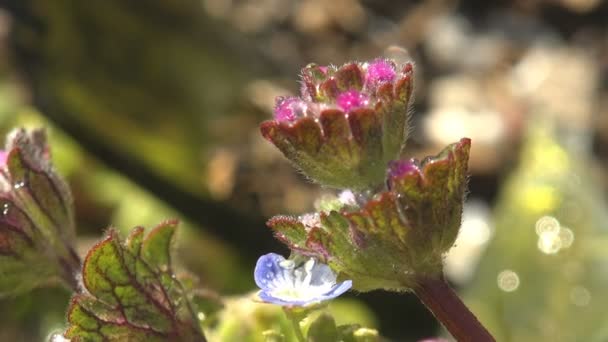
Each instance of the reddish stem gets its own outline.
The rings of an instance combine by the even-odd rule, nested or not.
[[[474,314],[470,311],[444,279],[445,278],[427,278],[419,279],[418,286],[413,290],[418,297],[453,336],[458,342],[477,342],[496,341],[493,337],[477,319]]]

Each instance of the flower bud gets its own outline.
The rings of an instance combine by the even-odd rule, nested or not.
[[[40,130],[27,131],[23,129],[17,129],[8,136],[5,151],[0,152],[0,230],[0,274],[4,274],[0,282],[0,295],[25,291],[37,286],[51,277],[58,277],[74,288],[76,283],[74,274],[80,267],[79,259],[73,248],[75,237],[72,200],[68,186],[56,173],[52,165],[44,131]]]
[[[300,97],[279,97],[276,102],[274,120],[264,122],[261,126],[262,135],[281,150],[285,156],[289,159],[310,178],[326,186],[359,190],[374,188],[382,184],[385,174],[385,168],[390,160],[397,159],[407,138],[408,126],[408,105],[411,99],[413,84],[413,68],[411,62],[398,65],[393,60],[378,59],[368,63],[348,63],[340,67],[309,65],[302,70],[302,88]]]

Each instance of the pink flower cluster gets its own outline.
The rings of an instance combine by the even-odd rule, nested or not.
[[[389,84],[395,81],[397,74],[397,67],[393,61],[382,59],[377,59],[369,63],[357,63],[347,64],[340,68],[329,66],[309,66],[303,70],[303,85],[301,97],[277,97],[275,106],[274,117],[278,122],[292,122],[304,116],[316,116],[322,110],[335,108],[347,113],[356,109],[373,107],[376,101],[375,97],[377,89],[384,84]]]

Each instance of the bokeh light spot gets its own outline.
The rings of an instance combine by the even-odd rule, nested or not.
[[[522,199],[522,203],[524,207],[533,212],[545,212],[549,211],[554,210],[557,205],[558,201],[558,197],[556,193],[556,189],[551,186],[542,185],[544,186],[535,186],[524,189]]]
[[[569,248],[572,244],[574,241],[574,232],[569,228],[565,227],[561,227],[560,231],[559,232],[559,237],[561,241],[562,247],[563,248]]]
[[[562,241],[558,233],[550,232],[544,232],[539,236],[538,243],[538,249],[542,252],[546,254],[554,254],[558,252],[562,247]]]
[[[560,224],[558,220],[554,217],[550,216],[544,216],[536,221],[535,228],[536,234],[540,236],[544,233],[550,233],[557,234],[560,229]]]
[[[497,279],[498,287],[502,290],[506,292],[512,292],[518,289],[519,285],[520,285],[520,281],[519,277],[517,273],[511,270],[504,270],[499,273]]]

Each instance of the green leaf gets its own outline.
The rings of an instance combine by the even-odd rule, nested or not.
[[[83,282],[87,292],[73,297],[68,313],[69,326],[64,336],[75,341],[122,341],[126,340],[167,341],[205,341],[187,293],[182,285],[173,274],[170,261],[170,244],[177,226],[177,221],[167,221],[154,228],[144,238],[144,229],[140,227],[134,229],[124,244],[114,230],[110,229],[107,237],[92,248],[87,255],[83,268]]]
[[[0,162],[0,296],[17,294],[31,289],[53,278],[61,278],[69,287],[76,288],[76,274],[80,268],[80,261],[74,250],[75,234],[71,193],[66,184],[54,170],[51,162],[45,134],[43,130],[32,130],[16,129],[10,133],[7,139],[6,152],[1,152],[7,157]]]
[[[464,138],[458,143],[452,144],[435,157],[429,157],[421,162],[414,160],[392,162],[387,181],[388,189],[371,197],[358,208],[346,207],[338,211],[322,212],[317,220],[305,220],[281,216],[276,217],[268,221],[276,236],[293,250],[301,254],[319,258],[341,273],[341,278],[353,279],[353,287],[360,291],[379,289],[403,291],[415,287],[418,277],[433,277],[442,274],[443,256],[452,246],[459,230],[467,178],[466,174],[470,140]]]
[[[338,333],[335,321],[331,315],[325,312],[320,314],[318,318],[311,324],[308,331],[307,338],[308,342],[325,342],[338,341]]]

